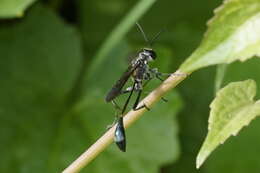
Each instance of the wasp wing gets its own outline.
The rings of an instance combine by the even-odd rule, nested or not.
[[[128,68],[123,74],[118,81],[114,84],[112,88],[108,93],[105,98],[106,102],[109,102],[115,98],[122,93],[121,92],[121,91],[123,87],[129,78],[135,70],[139,65],[141,63],[136,63],[133,67],[133,65],[130,65]]]

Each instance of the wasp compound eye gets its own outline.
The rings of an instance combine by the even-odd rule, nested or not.
[[[155,60],[157,56],[155,52],[156,51],[154,51],[151,49],[145,48],[143,51],[145,52],[146,56],[150,56],[153,60]]]
[[[155,52],[156,51],[150,50],[149,51],[151,57],[153,57],[151,58],[155,60],[157,56]]]

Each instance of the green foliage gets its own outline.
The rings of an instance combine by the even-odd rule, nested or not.
[[[24,14],[24,12],[32,3],[36,1],[37,0],[1,0],[0,3],[0,18],[9,18],[22,17]]]
[[[256,119],[252,121],[248,127],[242,129],[237,136],[233,137],[228,140],[226,140],[225,144],[218,147],[207,160],[201,168],[206,170],[208,172],[215,173],[219,172],[243,173],[248,171],[253,173],[257,173],[260,168],[259,161],[259,155],[257,149],[260,144],[260,139],[257,137],[260,129],[260,119],[256,117]],[[233,81],[243,81],[249,78],[254,79],[257,85],[257,89],[260,85],[260,80],[258,72],[260,60],[259,58],[254,58],[242,63],[238,62],[229,65],[227,69],[226,74],[223,81],[223,85],[227,85],[229,83]],[[258,89],[256,96],[258,101],[260,94]]]
[[[0,172],[60,172],[74,160],[106,131],[106,127],[113,122],[115,112],[112,106],[105,103],[104,96],[127,66],[125,57],[129,56],[129,52],[138,50],[146,44],[134,25],[136,21],[140,22],[149,38],[164,27],[169,30],[162,34],[153,47],[159,56],[153,65],[163,72],[172,72],[184,61],[180,69],[190,73],[208,65],[220,64],[217,71],[215,89],[219,90],[223,85],[228,85],[220,90],[211,105],[210,130],[198,157],[198,167],[214,149],[231,135],[236,133],[256,116],[257,112],[250,112],[253,108],[259,109],[253,99],[256,92],[256,84],[247,78],[252,78],[260,85],[258,70],[259,60],[253,59],[243,63],[225,64],[239,60],[244,61],[259,53],[259,42],[260,4],[259,0],[228,0],[215,11],[215,16],[210,20],[207,31],[201,44],[185,62],[184,60],[197,45],[205,29],[201,27],[210,16],[212,9],[216,7],[216,1],[191,1],[188,6],[186,1],[166,1],[144,0],[139,1],[101,0],[91,1],[47,0],[44,5],[33,5],[22,19],[5,20],[0,25],[0,79],[1,85],[0,96],[0,124],[1,152]],[[208,105],[213,97],[214,82],[213,73],[214,68],[210,67],[193,74],[180,85],[180,94],[175,91],[166,95],[168,103],[161,102],[157,105],[127,131],[127,153],[120,153],[114,144],[110,146],[87,167],[82,172],[102,173],[107,172],[159,172],[163,166],[163,172],[189,173],[196,172],[194,164],[195,157],[205,131],[208,112]],[[243,130],[240,136],[227,141],[225,145],[216,150],[199,172],[208,173],[220,172],[225,173],[259,172],[259,165],[258,153],[254,151],[260,144],[257,136],[260,129],[259,121],[254,121],[253,126]],[[0,18],[13,18],[23,16],[24,10],[35,1],[23,1],[1,0],[0,5]],[[160,82],[155,80],[146,89],[145,93],[153,90]],[[122,105],[127,97],[123,96],[117,101]],[[177,123],[176,116],[182,107],[182,111]],[[228,83],[245,80],[243,82]],[[180,130],[177,137],[179,125]]]
[[[125,58],[129,49],[127,44],[121,41],[119,45],[108,54],[102,63],[98,64],[94,71],[89,71],[93,76],[88,77],[87,83],[89,84],[84,99],[77,99],[79,90],[78,78],[81,71],[83,56],[78,32],[72,27],[64,23],[52,12],[39,5],[34,7],[19,24],[3,26],[0,31],[2,57],[1,70],[3,85],[1,105],[3,109],[1,113],[1,129],[3,140],[0,148],[7,148],[1,152],[4,158],[0,168],[1,172],[18,172],[22,170],[33,172],[59,172],[67,166],[83,151],[97,139],[106,129],[107,125],[112,123],[115,113],[112,106],[104,102],[104,96],[108,90],[127,66]],[[127,153],[122,153],[113,145],[106,151],[90,166],[84,172],[103,172],[108,169],[114,172],[122,172],[122,170],[129,172],[157,172],[161,165],[177,159],[178,154],[177,125],[174,118],[181,106],[181,102],[177,93],[172,93],[167,96],[168,103],[162,103],[155,108],[135,126],[127,131],[128,140]],[[159,61],[154,65],[163,71],[168,69],[171,61],[170,50],[162,47],[158,49],[158,53],[164,61]],[[157,86],[159,82],[154,81],[153,87]],[[165,148],[169,148],[167,152],[163,152]],[[161,141],[165,141],[160,143],[155,141]]]
[[[222,6],[218,7],[215,11],[215,15],[208,23],[208,29],[201,44],[191,56],[181,65],[180,69],[185,72],[191,72],[200,68],[205,67],[211,65],[225,63],[230,63],[234,61],[239,60],[243,61],[254,56],[260,54],[260,35],[259,31],[260,23],[260,0],[227,0]]]
[[[0,131],[1,135],[1,151],[2,159],[0,165],[0,172],[54,172],[49,170],[50,163],[55,146],[60,119],[67,110],[67,103],[70,96],[70,92],[73,87],[80,70],[82,57],[80,46],[80,40],[77,33],[74,28],[65,24],[54,14],[48,10],[36,5],[26,18],[18,24],[6,26],[2,26],[0,30],[0,43],[1,61],[0,65],[1,81],[1,100],[0,98],[1,111],[0,115],[1,119]]]
[[[241,0],[239,1],[229,0],[215,10],[215,17],[208,22],[209,28],[205,35],[204,39],[201,44],[181,66],[180,69],[185,72],[191,72],[200,68],[211,65],[225,63],[230,63],[236,60],[240,60],[243,61],[254,56],[260,54],[260,43],[259,30],[258,30],[260,22],[260,2],[256,0],[249,1]],[[242,99],[234,98],[233,101],[236,104],[231,105],[226,102],[233,98],[234,93],[230,94],[230,93],[222,91],[222,96],[217,96],[211,105],[212,108],[209,121],[209,132],[197,158],[197,168],[201,165],[208,156],[219,144],[224,142],[231,134],[235,135],[243,126],[248,124],[259,112],[249,114],[251,109],[256,109],[260,106],[257,104],[251,107],[247,107],[239,111],[241,104],[248,98],[243,95],[239,95]],[[226,67],[222,66],[224,68],[219,68],[216,82],[216,90],[220,89],[221,82],[224,76]],[[248,115],[241,118],[241,114]],[[248,94],[255,94],[252,92],[248,91]],[[230,92],[235,88],[230,88],[229,92]],[[240,88],[244,86],[239,83]],[[234,110],[234,105],[238,107]],[[215,104],[216,103],[222,103],[221,105]]]
[[[122,40],[125,35],[135,24],[144,13],[154,4],[155,0],[141,0],[136,4],[124,19],[122,19],[120,24],[118,24],[116,28],[112,30],[112,31],[106,39],[106,40],[101,46],[94,58],[94,62],[92,64],[91,68],[94,68],[90,70],[92,70],[98,66],[98,64],[102,62],[113,48],[117,46],[120,41],[121,40]]]
[[[260,49],[259,50],[260,44],[259,30],[260,24],[260,2],[255,0],[249,1],[242,0],[238,1],[229,0],[217,9],[214,17],[208,24],[209,28],[205,35],[204,39],[201,44],[189,58],[181,65],[180,70],[189,73],[200,68],[215,64],[230,63],[236,60],[240,60],[243,61],[256,55],[259,55]],[[243,109],[241,113],[234,109],[233,105],[228,104],[225,108],[223,108],[227,103],[227,97],[216,97],[215,101],[224,105],[218,106],[213,104],[216,102],[211,103],[212,108],[209,122],[209,132],[207,137],[197,158],[197,168],[201,165],[208,156],[216,147],[219,143],[223,143],[231,134],[236,134],[242,127],[250,122],[257,114],[249,113],[249,110],[254,109],[250,107]],[[216,90],[220,89],[221,82],[224,76],[226,67],[222,66],[218,71],[216,82]],[[242,99],[234,99],[233,102],[237,104],[237,109],[240,108],[241,101],[244,101],[248,99],[245,95],[241,95]],[[241,114],[248,114],[248,116],[243,116],[244,119],[240,118]],[[259,105],[257,104],[253,106],[256,110]],[[230,94],[226,93],[222,95],[233,96]],[[232,113],[234,110],[237,114]],[[229,92],[234,89],[232,87]],[[224,112],[219,113],[220,110]]]
[[[256,83],[252,80],[247,80],[242,82],[235,82],[231,83],[222,89],[218,92],[216,97],[211,104],[210,107],[211,108],[209,120],[208,134],[198,155],[197,160],[197,168],[201,166],[201,165],[208,156],[219,144],[223,144],[226,139],[232,135],[235,136],[240,131],[242,127],[248,125],[256,116],[260,114],[260,101],[254,101],[253,98],[255,97],[256,89]]]

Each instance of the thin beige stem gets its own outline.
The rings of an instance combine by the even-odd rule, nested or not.
[[[78,172],[84,167],[88,164],[100,153],[109,145],[113,142],[114,133],[115,129],[115,126],[111,128],[101,137],[91,146],[76,160],[68,167],[62,172],[65,173],[76,173]],[[176,86],[183,80],[185,79],[187,75],[186,74],[179,71],[176,71],[175,73],[168,78],[157,88],[153,91],[139,103],[139,106],[143,104],[144,102],[148,107],[152,108],[150,107],[155,103],[166,93]],[[146,109],[141,109],[137,111],[130,110],[124,117],[124,124],[125,128],[127,128],[143,115],[143,113],[147,111]]]

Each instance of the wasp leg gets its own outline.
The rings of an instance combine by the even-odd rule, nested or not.
[[[164,73],[156,72],[157,75],[162,76],[167,76],[168,77],[172,75],[175,76],[187,76],[187,74],[183,73]]]
[[[118,121],[119,117],[120,118],[118,114],[116,112],[115,118],[112,124],[107,125],[106,129],[108,130],[114,126]]]
[[[173,74],[165,73],[156,72],[155,75],[156,78],[163,82],[165,80],[160,77],[164,76],[168,77],[172,75]]]
[[[161,97],[161,100],[165,102],[168,102],[168,100],[163,97]]]
[[[131,89],[130,94],[128,97],[128,98],[121,112],[121,114],[118,118],[116,127],[114,135],[114,140],[119,149],[124,152],[126,151],[126,139],[124,126],[123,121],[123,115],[126,109],[132,95],[135,88],[136,83],[135,81]]]
[[[158,72],[157,75],[162,76],[167,76],[168,77],[172,75],[176,75],[173,73],[162,73]]]
[[[132,85],[131,87],[129,87],[124,90],[120,92],[120,95],[128,93],[132,91],[133,89]]]
[[[109,129],[115,125],[116,123],[117,121],[118,123],[119,116],[119,112],[122,111],[122,110],[119,105],[114,101],[116,100],[112,100],[111,102],[114,107],[115,107],[116,111],[115,118],[112,124],[107,125],[106,129],[108,130]]]
[[[116,115],[114,122],[110,125],[108,125],[107,129],[110,129],[120,118],[121,117],[122,117],[125,111],[131,97],[133,93],[134,89],[133,89],[135,85],[135,82],[133,87],[131,87],[131,90],[125,90],[125,94],[126,93],[130,92],[130,94],[122,110],[119,105],[114,101],[116,100],[113,100],[111,101],[116,110],[117,110],[121,111],[121,115],[120,116],[117,112]]]
[[[163,79],[158,75],[156,75],[156,78],[160,80],[162,82],[165,80]]]
[[[119,105],[114,101],[116,100],[112,100],[111,102],[113,106],[114,106],[116,110],[120,110],[121,111],[122,110]]]
[[[143,88],[150,82],[152,78],[148,78],[150,79],[147,79],[145,83],[143,84]]]
[[[123,108],[121,113],[123,117],[123,115],[126,109],[132,95],[135,88],[136,83],[135,81],[131,89],[130,95],[129,95],[125,104]]]
[[[143,109],[141,108],[146,108],[149,112],[150,108],[149,108],[144,104],[141,106],[137,107],[141,96],[142,90],[141,88],[138,92],[138,95],[133,107],[133,110],[137,111],[138,110]]]
[[[158,69],[151,69],[150,71],[153,73],[155,73],[155,77],[162,82],[165,80],[161,78],[161,76],[166,75],[166,76],[170,76],[172,74],[165,73],[161,73],[156,70]],[[165,101],[163,102],[168,102],[168,100],[163,97],[161,97],[161,100]],[[151,78],[142,86],[144,86],[153,78]]]
[[[120,96],[121,95],[128,93],[132,91],[133,87],[131,87],[133,86],[129,87],[124,90],[120,92]],[[142,87],[145,87],[149,82],[152,78],[150,78],[147,80],[146,81],[143,85]],[[135,88],[134,89],[134,90],[135,91],[140,91]]]

